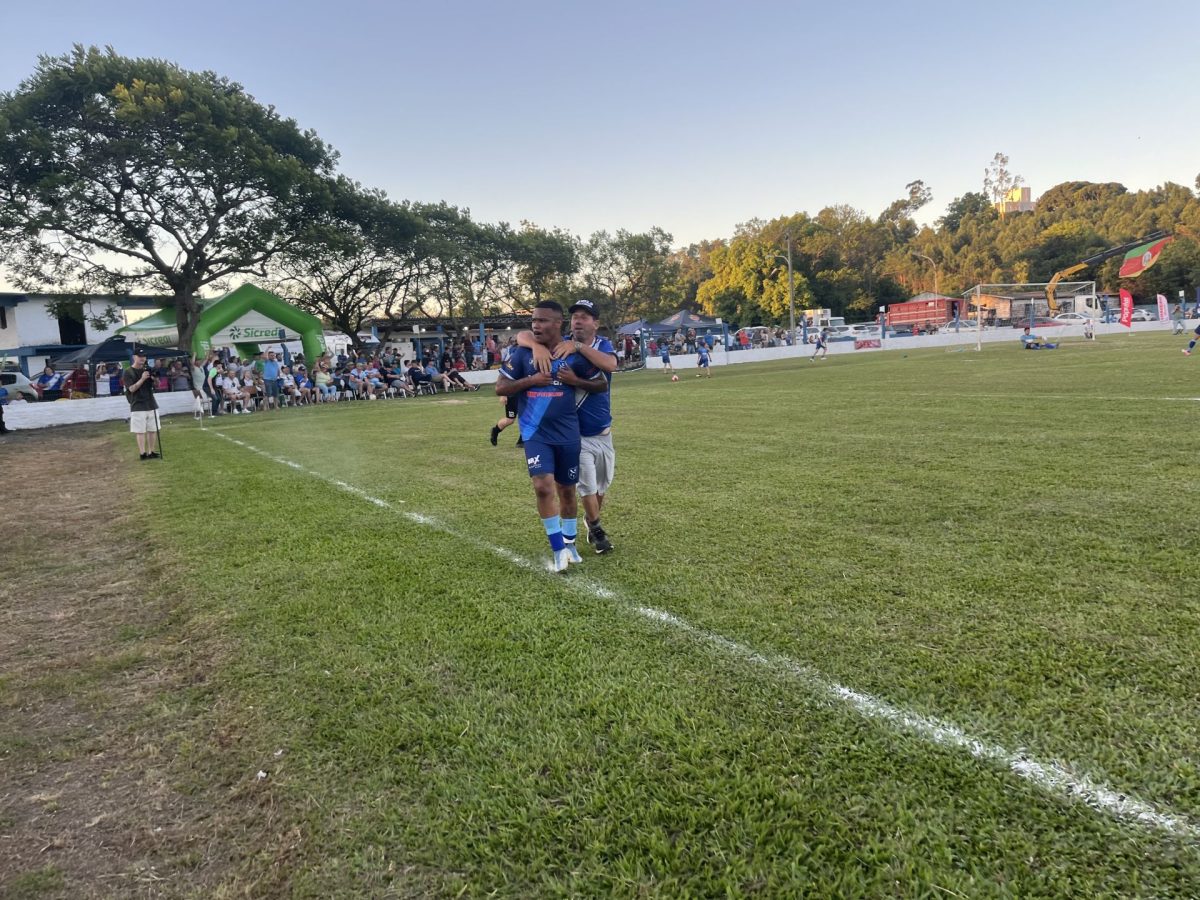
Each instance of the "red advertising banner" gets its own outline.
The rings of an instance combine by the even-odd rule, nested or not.
[[[1122,289],[1119,291],[1120,303],[1120,312],[1119,323],[1123,326],[1128,328],[1132,325],[1133,299],[1131,294],[1128,290]]]
[[[855,350],[870,349],[881,349],[881,341],[877,338],[873,339],[855,339],[854,344]]]
[[[1168,308],[1168,301],[1165,295],[1158,293],[1157,298],[1159,321],[1164,322],[1169,321],[1170,319]]]

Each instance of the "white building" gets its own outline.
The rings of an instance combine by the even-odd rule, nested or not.
[[[116,330],[142,317],[146,313],[170,305],[171,299],[166,297],[136,296],[116,298],[97,296],[83,299],[84,316],[99,316],[110,306],[117,307],[122,319],[106,329],[96,329],[86,322],[53,316],[49,308],[55,297],[51,295],[15,293],[0,293],[0,362],[16,363],[25,374],[37,373],[49,359],[101,341],[113,335]]]

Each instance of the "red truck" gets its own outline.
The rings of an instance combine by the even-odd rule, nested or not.
[[[921,328],[927,325],[939,327],[954,321],[956,305],[961,306],[962,302],[951,298],[938,298],[926,300],[916,300],[891,304],[886,308],[887,325],[900,331],[910,330],[914,326]]]

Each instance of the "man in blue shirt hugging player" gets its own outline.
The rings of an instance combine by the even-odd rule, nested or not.
[[[518,346],[500,370],[495,390],[500,397],[517,396],[518,424],[523,441],[527,467],[535,493],[538,511],[552,550],[552,571],[563,572],[571,562],[583,562],[575,546],[578,522],[576,487],[579,477],[581,444],[576,392],[587,394],[608,391],[608,383],[603,374],[579,352],[553,361],[550,372],[539,372],[530,349]],[[561,305],[552,301],[542,301],[533,309],[532,326],[534,340],[552,353],[562,341],[564,315]]]

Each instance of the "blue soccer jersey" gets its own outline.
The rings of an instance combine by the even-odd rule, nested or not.
[[[532,387],[518,394],[518,423],[522,437],[526,442],[535,439],[547,444],[570,444],[579,440],[580,431],[574,390],[555,378],[549,385]],[[500,376],[516,381],[536,374],[532,351],[523,347],[516,347],[512,352],[507,363],[500,368]],[[579,378],[590,379],[599,375],[598,370],[580,354],[573,354],[564,360],[553,360],[552,374],[563,365],[569,365]]]
[[[707,367],[709,364],[709,352],[708,347],[702,343],[698,345],[698,365],[702,367]]]
[[[576,392],[583,395],[578,400],[579,433],[583,436],[595,436],[601,434],[612,425],[611,405],[611,374],[603,373],[609,385],[609,390],[601,393]],[[601,352],[615,356],[615,351],[609,340],[596,336],[590,347]],[[596,368],[593,372],[600,372]]]

